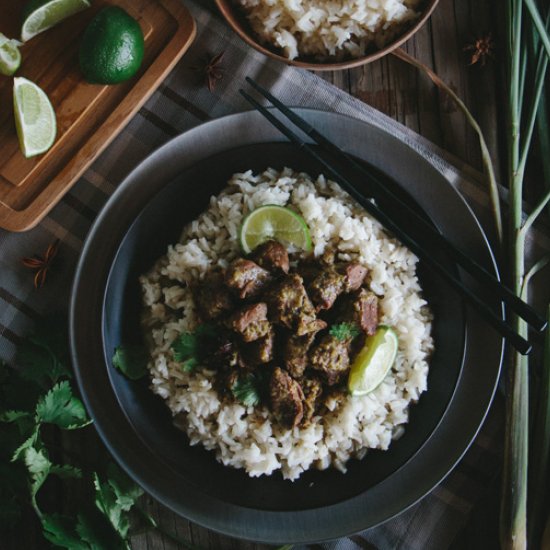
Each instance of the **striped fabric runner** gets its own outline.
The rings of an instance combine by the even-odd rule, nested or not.
[[[173,137],[203,122],[249,108],[237,91],[247,74],[256,79],[288,104],[333,111],[368,121],[403,140],[431,162],[454,185],[464,194],[480,219],[489,227],[488,202],[478,175],[410,130],[310,73],[293,69],[271,61],[247,47],[211,11],[211,2],[184,0],[197,19],[198,31],[196,42],[171,74],[113,143],[101,156],[39,226],[29,232],[17,234],[0,230],[0,359],[12,363],[17,344],[32,328],[35,321],[47,312],[66,311],[73,274],[84,239],[96,215],[126,174],[151,152]],[[349,538],[313,546],[317,548],[344,549],[363,548],[437,550],[452,547],[476,505],[495,487],[501,463],[502,404],[498,398],[489,417],[471,449],[450,476],[428,496],[398,517],[381,526]],[[44,288],[38,291],[33,288],[32,274],[22,266],[20,258],[43,252],[55,239],[61,239],[58,257]],[[201,76],[192,68],[224,50],[223,66],[232,68],[217,85],[213,93],[208,91]],[[536,245],[550,249],[549,240],[539,237]]]

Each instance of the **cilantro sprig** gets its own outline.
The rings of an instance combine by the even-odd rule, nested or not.
[[[245,406],[255,406],[259,404],[261,400],[259,386],[257,378],[253,374],[249,374],[238,378],[232,386],[231,389],[233,396]]]
[[[83,403],[74,391],[68,360],[69,356],[61,322],[50,319],[37,327],[36,333],[22,342],[18,349],[15,369],[0,361],[0,540],[4,539],[1,530],[17,528],[26,507],[33,509],[42,527],[44,539],[56,547],[72,550],[130,550],[130,535],[138,528],[143,530],[156,529],[182,546],[193,549],[192,545],[165,531],[138,504],[143,491],[115,465],[111,463],[105,468],[103,463],[110,461],[105,451],[99,464],[87,464],[88,457],[78,456],[69,463],[58,463],[51,456],[61,457],[65,453],[51,452],[52,442],[66,442],[68,435],[91,424]],[[51,476],[64,480],[80,480],[81,490],[72,494],[77,494],[73,515],[64,515],[54,510],[43,511],[41,503],[41,490]],[[68,433],[60,438],[59,431]]]
[[[215,326],[207,324],[203,324],[198,326],[194,333],[185,332],[180,335],[173,341],[171,346],[175,360],[181,363],[182,367],[185,372],[193,372],[215,348],[218,339],[219,331]]]
[[[329,333],[336,338],[341,341],[352,339],[360,335],[361,331],[355,323],[351,323],[343,322],[344,323],[335,324],[330,327]]]

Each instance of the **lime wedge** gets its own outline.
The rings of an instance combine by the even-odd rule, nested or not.
[[[30,0],[23,11],[23,23],[21,33],[21,40],[25,42],[43,31],[52,27],[61,21],[90,6],[89,0]]]
[[[243,222],[240,232],[240,243],[243,251],[248,254],[256,247],[267,240],[274,239],[288,246],[293,246],[308,252],[312,249],[311,239],[308,226],[303,218],[288,208],[275,205],[266,205],[257,208],[247,215]]]
[[[16,126],[20,147],[24,155],[28,158],[43,153],[49,149],[55,141],[56,133],[56,119],[54,110],[45,92],[34,83],[24,78],[20,77],[14,79],[14,109]]]
[[[373,336],[368,336],[364,346],[355,359],[352,365],[348,380],[348,389],[351,395],[356,396],[362,396],[367,394],[376,389],[386,376],[393,364],[397,355],[398,345],[398,339],[394,330],[388,326],[380,325]]]
[[[17,71],[21,63],[21,55],[18,48],[21,44],[16,40],[8,39],[4,34],[0,33],[0,74],[11,76]]]

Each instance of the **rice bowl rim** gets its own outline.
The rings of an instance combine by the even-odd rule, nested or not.
[[[439,3],[439,0],[429,0],[421,15],[413,25],[409,27],[405,33],[401,34],[384,47],[364,56],[339,62],[319,62],[303,61],[300,57],[291,60],[276,52],[276,47],[272,49],[261,44],[248,24],[245,17],[234,4],[234,0],[214,0],[222,16],[235,33],[247,44],[270,58],[292,66],[315,71],[335,71],[355,68],[375,61],[389,54],[410,39],[428,20]]]
[[[503,358],[503,340],[474,315],[467,315],[469,339],[467,350],[468,376],[459,380],[451,403],[454,433],[450,433],[449,409],[443,418],[437,445],[432,437],[421,450],[422,458],[428,458],[433,467],[428,470],[422,465],[422,477],[398,475],[399,491],[383,506],[367,510],[362,506],[366,493],[378,495],[387,481],[355,498],[330,507],[294,512],[272,512],[239,507],[214,500],[198,492],[199,500],[174,495],[173,480],[162,480],[168,473],[152,467],[150,456],[154,456],[118,405],[117,397],[110,386],[106,388],[103,378],[108,378],[106,364],[98,370],[97,358],[103,364],[107,358],[97,349],[99,324],[102,315],[101,294],[114,254],[135,217],[161,187],[168,185],[179,172],[211,155],[248,144],[280,141],[275,131],[255,111],[231,115],[208,122],[172,139],[143,160],[117,188],[97,218],[86,239],[75,274],[70,307],[70,344],[75,376],[83,398],[101,438],[124,470],[154,497],[177,513],[217,532],[243,539],[275,544],[313,542],[344,536],[381,523],[410,507],[438,484],[462,457],[479,431],[494,396]],[[310,109],[298,109],[299,114],[334,138],[336,132],[351,139],[351,153],[365,159],[370,145],[368,137],[383,144],[381,150],[397,148],[423,172],[428,172],[453,200],[454,208],[466,215],[460,226],[460,235],[471,240],[473,254],[478,255],[498,274],[496,263],[486,236],[471,208],[443,174],[406,142],[371,123],[343,115]],[[354,132],[359,132],[364,139],[355,141]],[[216,504],[217,515],[213,516],[211,504]],[[311,531],[312,522],[318,526],[318,530]]]

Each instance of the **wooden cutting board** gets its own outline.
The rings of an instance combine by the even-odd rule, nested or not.
[[[192,43],[196,32],[195,24],[188,10],[177,0],[93,0],[91,7],[33,38],[22,47],[23,62],[16,76],[23,76],[36,83],[48,94],[56,113],[58,130],[56,141],[50,150],[42,155],[27,160],[20,152],[14,122],[12,100],[13,79],[0,75],[0,227],[13,231],[25,231],[35,226],[64,195],[93,161],[111,142],[154,91]],[[79,71],[78,52],[81,35],[92,17],[103,7],[114,4],[122,7],[140,23],[145,39],[145,54],[141,69],[135,77],[122,84],[108,86],[86,83]],[[10,38],[18,38],[20,33],[22,2],[10,0],[0,0],[0,31]]]

